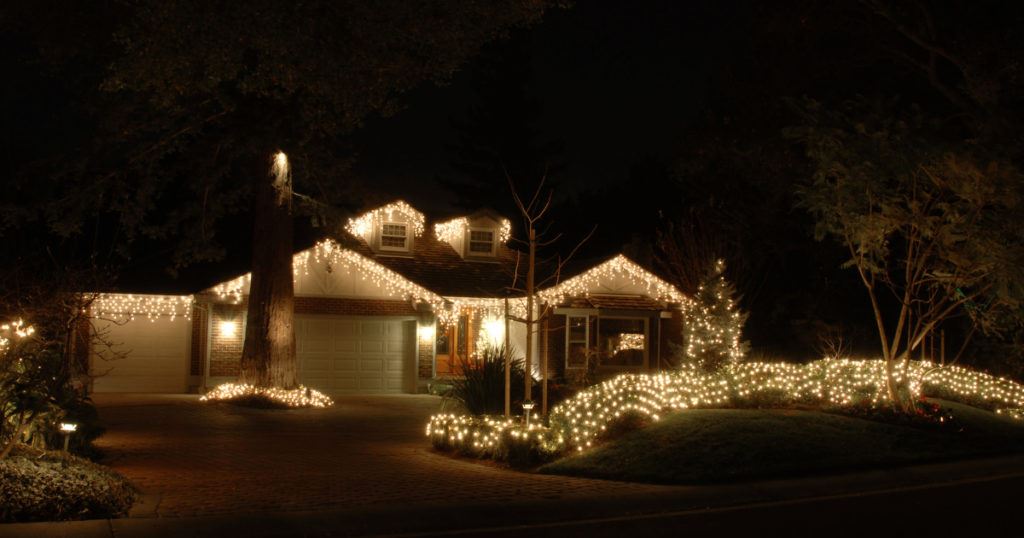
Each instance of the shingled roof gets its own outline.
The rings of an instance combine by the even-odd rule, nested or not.
[[[446,242],[438,240],[429,229],[414,239],[411,253],[396,255],[375,253],[363,239],[342,231],[334,238],[342,247],[352,250],[398,273],[409,280],[442,296],[449,297],[502,297],[510,294],[507,288],[511,287],[515,268],[516,252],[501,244],[494,259],[483,260],[465,260]]]

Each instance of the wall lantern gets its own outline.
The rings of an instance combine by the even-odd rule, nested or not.
[[[219,323],[219,327],[220,335],[225,338],[235,338],[237,331],[237,327],[235,321],[225,320]]]
[[[419,325],[417,328],[417,333],[420,341],[425,343],[429,342],[433,340],[435,335],[435,325]]]

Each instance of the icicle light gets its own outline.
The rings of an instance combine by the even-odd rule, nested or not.
[[[424,215],[405,202],[400,200],[390,204],[374,209],[348,221],[345,227],[346,231],[354,235],[365,238],[376,226],[383,222],[394,221],[409,222],[412,227],[415,236],[421,236],[425,226],[425,219]]]
[[[168,295],[125,294],[99,294],[91,305],[92,317],[125,319],[131,321],[139,317],[143,317],[153,322],[162,317],[166,317],[173,321],[179,316],[190,319],[194,299],[192,295],[184,295],[180,296]]]

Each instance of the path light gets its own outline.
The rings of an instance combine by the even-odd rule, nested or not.
[[[526,427],[529,428],[529,422],[530,412],[534,407],[535,403],[530,400],[527,400],[523,402],[522,406],[525,412],[525,419]]]
[[[61,422],[60,425],[60,430],[64,436],[64,443],[63,448],[64,452],[68,452],[69,442],[71,434],[77,430],[77,424],[73,423],[69,423]]]

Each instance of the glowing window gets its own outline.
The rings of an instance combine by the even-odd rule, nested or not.
[[[381,250],[407,250],[407,227],[405,224],[393,223],[383,223],[381,231]]]

